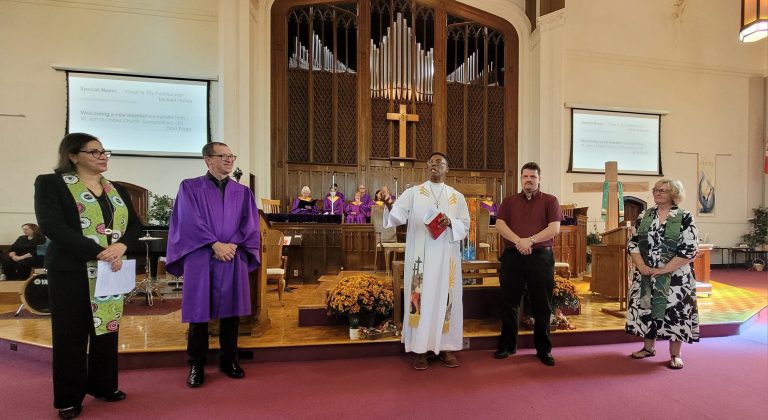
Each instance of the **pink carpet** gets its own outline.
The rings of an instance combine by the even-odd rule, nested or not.
[[[462,367],[452,370],[435,363],[426,371],[414,371],[407,356],[332,361],[244,364],[248,377],[239,381],[226,378],[213,367],[207,367],[207,383],[200,389],[190,389],[185,386],[186,368],[166,368],[147,370],[126,370],[121,372],[121,388],[130,396],[120,403],[107,403],[86,397],[83,419],[157,418],[170,419],[208,418],[246,419],[431,418],[447,419],[470,418],[499,419],[512,417],[530,419],[702,418],[763,419],[768,409],[768,312],[764,311],[741,336],[707,339],[684,348],[685,369],[676,372],[667,368],[666,343],[660,343],[657,357],[634,361],[627,356],[639,344],[626,344],[563,348],[555,349],[557,367],[544,367],[528,349],[503,361],[496,361],[488,351],[466,351],[459,354]],[[55,418],[55,412],[51,407],[51,386],[49,366],[35,362],[0,358],[0,367],[6,380],[0,381],[0,399],[3,418]]]
[[[534,419],[764,419],[768,410],[768,310],[764,309],[738,336],[705,339],[701,342],[682,347],[686,368],[680,371],[668,370],[667,343],[659,342],[657,357],[640,360],[630,359],[627,355],[640,347],[640,343],[556,348],[557,367],[544,367],[529,348],[503,361],[494,360],[490,351],[466,351],[459,354],[461,368],[449,369],[434,363],[427,371],[413,371],[408,356],[303,362],[243,363],[248,377],[239,381],[226,378],[213,366],[207,367],[207,383],[200,389],[190,389],[185,386],[186,368],[165,368],[121,371],[121,387],[129,397],[120,403],[107,403],[86,397],[82,419],[160,418],[165,419],[335,419],[358,418],[385,419],[507,419],[511,418]],[[0,417],[26,419],[55,418],[51,394],[50,365],[0,355]],[[766,290],[768,286],[762,274],[742,270],[723,276],[725,270],[714,270],[712,279],[737,286]]]

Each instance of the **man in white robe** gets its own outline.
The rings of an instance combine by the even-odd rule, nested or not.
[[[406,352],[416,353],[414,368],[420,370],[428,368],[427,351],[435,352],[446,366],[457,367],[458,362],[453,352],[462,350],[463,336],[462,281],[460,243],[469,233],[470,217],[464,196],[444,183],[448,168],[447,157],[437,152],[431,155],[426,167],[431,180],[405,190],[394,203],[390,195],[385,198],[384,227],[393,227],[408,223],[406,242],[404,285],[406,307],[403,324],[402,339]],[[438,224],[446,228],[437,238],[433,238],[425,223],[425,218],[440,212],[447,216]],[[421,286],[412,288],[414,272],[422,274]]]

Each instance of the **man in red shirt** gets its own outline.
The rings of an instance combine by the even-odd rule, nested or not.
[[[505,249],[501,257],[500,281],[502,297],[502,327],[498,348],[493,357],[503,359],[516,352],[519,311],[521,299],[526,288],[530,297],[534,320],[534,342],[538,357],[545,365],[554,366],[555,360],[551,353],[552,346],[549,335],[551,308],[550,304],[554,285],[554,258],[552,250],[554,238],[559,232],[563,218],[559,202],[555,196],[540,192],[539,187],[541,169],[534,161],[524,164],[521,170],[522,192],[506,197],[499,208],[496,224],[496,229],[504,239]]]

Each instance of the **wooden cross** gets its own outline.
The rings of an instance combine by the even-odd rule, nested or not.
[[[399,109],[399,113],[387,113],[386,116],[387,120],[394,121],[399,121],[399,153],[398,157],[407,157],[406,154],[407,122],[418,122],[420,117],[416,114],[408,114],[406,105],[400,103]]]
[[[605,181],[609,182],[608,193],[608,204],[605,230],[608,231],[618,228],[618,169],[616,161],[609,161],[605,163]],[[573,187],[573,193],[592,192],[603,192],[603,182],[574,182]],[[640,192],[648,190],[648,182],[622,182],[623,192]]]

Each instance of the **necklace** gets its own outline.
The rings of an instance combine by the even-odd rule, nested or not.
[[[445,186],[443,183],[441,188],[440,193],[437,197],[432,188],[432,184],[431,182],[429,187],[432,194],[432,197],[434,201],[435,205],[435,207],[439,209],[440,201],[445,190]]]

